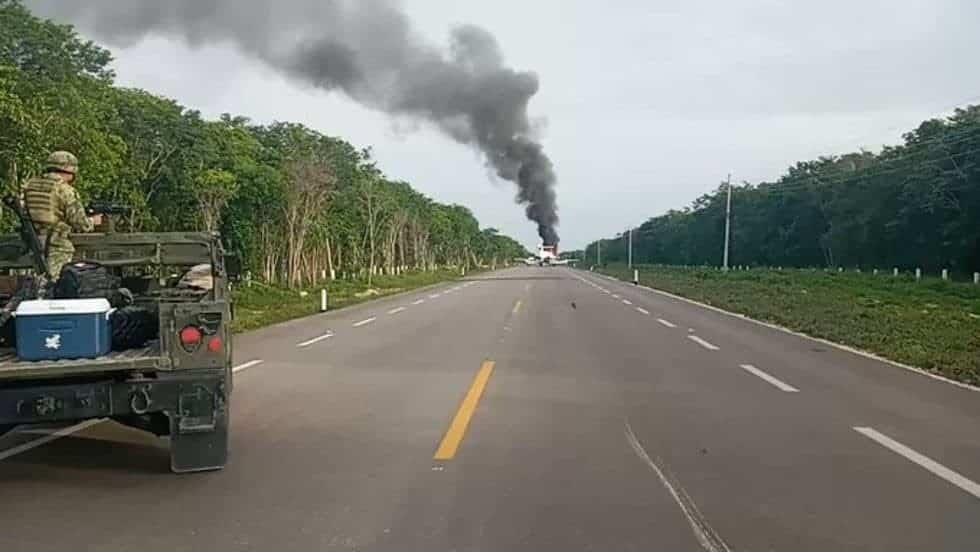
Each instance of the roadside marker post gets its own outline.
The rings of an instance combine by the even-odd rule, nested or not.
[[[949,278],[949,276],[948,269],[943,269],[942,272],[942,279],[944,280],[948,280]]]
[[[898,268],[894,268],[893,271],[893,275],[894,277],[898,277],[899,275],[899,270]]]
[[[635,285],[639,285],[638,269],[634,269],[633,274],[633,284]]]
[[[922,274],[921,268],[917,268],[915,272],[916,281],[917,280],[921,280]]]
[[[975,272],[973,276],[973,282],[976,286],[976,284],[980,284],[980,272]]]
[[[327,308],[328,300],[327,291],[325,288],[321,290],[321,303],[320,312],[327,312]]]

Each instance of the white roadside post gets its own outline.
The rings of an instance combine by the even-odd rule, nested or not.
[[[980,272],[975,272],[973,276],[973,281],[975,285],[980,284]]]
[[[326,312],[327,310],[327,290],[322,288],[321,293],[321,302],[320,311],[322,312]]]
[[[634,285],[638,285],[639,281],[638,274],[638,269],[634,269],[633,274],[633,283]]]
[[[893,275],[894,277],[898,277],[899,275],[899,270],[898,268],[894,268],[893,271]]]
[[[942,272],[942,279],[945,281],[949,279],[949,276],[948,269],[943,269]]]
[[[921,280],[922,274],[921,268],[916,268],[915,274],[916,280]]]
[[[874,270],[873,268],[873,275],[876,276],[878,275],[879,271],[876,267]]]

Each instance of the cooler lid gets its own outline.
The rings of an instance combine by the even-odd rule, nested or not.
[[[108,300],[103,298],[90,299],[46,300],[34,300],[21,302],[16,311],[16,316],[63,315],[94,314],[103,314],[111,310]]]

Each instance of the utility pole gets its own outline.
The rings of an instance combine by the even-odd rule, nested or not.
[[[628,231],[629,235],[628,240],[628,267],[632,270],[633,264],[633,230],[631,226]]]
[[[596,264],[597,266],[601,266],[601,243],[601,239],[597,241],[597,253],[596,260],[597,258]]]
[[[731,188],[732,173],[729,172],[726,184],[727,192],[727,200],[724,244],[723,267],[725,271],[729,271],[729,257],[730,237],[731,217],[732,195],[732,186]]]

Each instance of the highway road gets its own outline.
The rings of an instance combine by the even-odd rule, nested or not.
[[[563,268],[520,267],[241,335],[237,340],[232,459],[224,472],[172,476],[164,442],[108,422],[54,430],[22,431],[0,440],[0,550],[197,551],[677,551],[978,551],[980,541],[980,392],[587,272]]]

